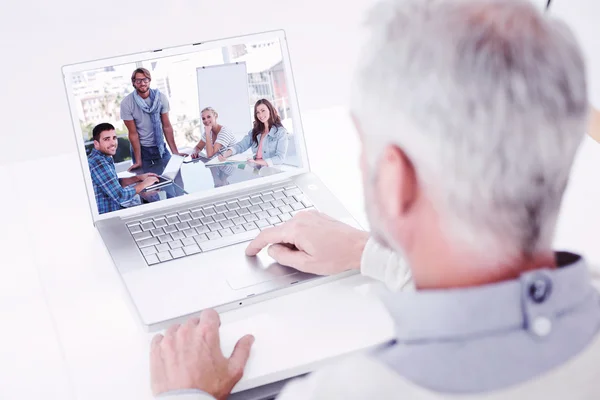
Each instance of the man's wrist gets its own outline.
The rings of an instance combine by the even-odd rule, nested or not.
[[[370,237],[369,232],[364,231],[360,231],[360,233],[357,237],[354,243],[353,248],[355,256],[352,258],[356,261],[352,265],[352,269],[360,270],[364,251],[367,243]]]

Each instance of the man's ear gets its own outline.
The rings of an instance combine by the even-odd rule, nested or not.
[[[94,147],[97,150],[99,150],[99,142],[96,140],[93,141]]]
[[[378,201],[381,210],[380,213],[384,221],[388,221],[395,225],[405,219],[411,211],[412,207],[418,196],[418,187],[416,173],[413,164],[403,151],[398,147],[394,145],[389,145],[384,148],[376,168],[375,197]]]

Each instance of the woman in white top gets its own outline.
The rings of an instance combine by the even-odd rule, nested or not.
[[[202,121],[205,129],[202,135],[201,139],[195,147],[193,152],[191,155],[192,158],[198,158],[200,153],[205,147],[207,157],[210,158],[219,153],[221,150],[233,145],[236,143],[235,135],[225,126],[218,124],[218,113],[211,107],[207,107],[202,110],[201,115]]]

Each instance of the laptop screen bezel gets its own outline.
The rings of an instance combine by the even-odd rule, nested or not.
[[[246,190],[261,185],[273,184],[309,172],[310,168],[297,96],[285,31],[281,30],[264,32],[196,43],[167,48],[152,50],[131,54],[66,65],[62,67],[62,73],[69,105],[70,113],[87,194],[90,209],[94,223],[104,219],[117,218],[126,218],[154,213],[165,208],[177,207],[189,202],[198,202],[202,200]],[[302,162],[302,166],[296,169],[265,177],[190,194],[162,201],[124,209],[99,215],[84,145],[84,140],[78,120],[75,98],[72,90],[73,82],[72,77],[74,73],[92,70],[105,67],[178,55],[217,48],[239,43],[261,41],[271,39],[279,39],[285,73],[286,82],[291,109],[293,128],[298,153]]]

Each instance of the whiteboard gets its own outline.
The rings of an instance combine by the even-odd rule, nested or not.
[[[247,68],[244,62],[233,63],[196,68],[199,105],[200,111],[206,107],[213,107],[218,112],[218,123],[227,127],[239,138],[243,137],[252,127],[252,111],[249,104],[249,94]]]

